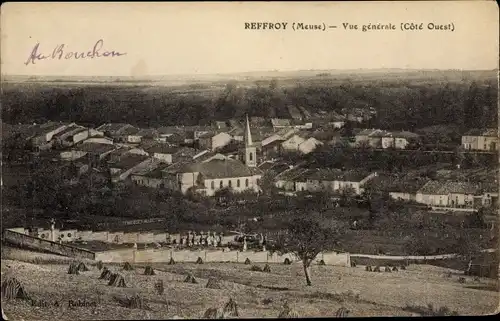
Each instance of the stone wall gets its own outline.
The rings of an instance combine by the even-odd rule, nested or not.
[[[142,250],[128,249],[122,250],[105,251],[96,253],[96,260],[101,260],[104,262],[114,262],[119,263],[127,261],[131,263],[158,263],[167,262],[172,258],[177,262],[196,262],[199,256],[205,262],[222,262],[243,263],[247,258],[253,263],[275,263],[280,264],[284,262],[287,257],[291,262],[299,261],[294,255],[289,253],[282,255],[260,251],[245,251],[211,250],[197,250],[193,251],[187,250],[161,249],[146,249]],[[326,265],[345,266],[350,266],[350,257],[348,253],[327,253],[318,255],[316,262],[324,260]]]
[[[40,250],[71,257],[89,259],[95,259],[95,254],[94,252],[63,244],[58,243],[36,237],[31,236],[21,233],[15,232],[11,230],[6,230],[3,234],[5,241],[18,246],[35,250]]]

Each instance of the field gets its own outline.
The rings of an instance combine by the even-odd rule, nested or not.
[[[306,287],[303,271],[300,264],[284,265],[271,265],[271,273],[250,271],[250,265],[222,263],[201,265],[186,263],[154,266],[156,275],[152,276],[143,275],[144,267],[138,267],[133,271],[123,271],[120,265],[108,266],[112,271],[123,273],[127,287],[119,288],[108,286],[106,281],[98,279],[100,270],[88,263],[90,270],[76,275],[67,274],[68,264],[66,259],[57,260],[57,256],[16,250],[2,256],[2,281],[7,274],[14,276],[21,282],[33,299],[59,303],[58,307],[32,307],[29,302],[16,300],[3,303],[4,312],[12,319],[18,320],[119,319],[163,319],[178,316],[185,318],[200,318],[208,307],[220,307],[231,298],[238,304],[240,317],[278,317],[284,300],[303,317],[320,317],[332,316],[342,306],[351,311],[349,316],[357,317],[380,316],[407,316],[416,315],[406,306],[425,306],[432,303],[435,308],[446,307],[462,315],[478,315],[494,313],[497,309],[499,296],[494,290],[495,282],[490,279],[473,280],[468,276],[465,283],[459,283],[457,279],[463,275],[457,271],[425,265],[409,265],[407,269],[386,273],[365,272],[363,266],[348,268],[324,266],[312,266],[312,287]],[[115,298],[130,296],[138,293],[148,304],[149,310],[123,308]],[[220,281],[221,289],[210,289],[205,287],[209,277],[215,277]],[[68,307],[69,300],[84,302],[94,302],[96,306],[78,307]],[[191,284],[182,282],[188,271],[192,272],[199,283]],[[161,279],[164,283],[165,291],[162,296],[155,292],[154,284]]]

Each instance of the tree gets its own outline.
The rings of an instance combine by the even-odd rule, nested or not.
[[[306,282],[308,286],[312,285],[310,273],[310,267],[312,262],[320,252],[332,250],[336,243],[336,237],[338,237],[338,232],[328,228],[324,228],[316,221],[310,219],[300,218],[294,218],[288,225],[285,233],[278,238],[277,245],[277,251],[281,253],[294,253],[302,262],[306,279]]]

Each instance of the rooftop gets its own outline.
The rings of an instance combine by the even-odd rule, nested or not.
[[[80,145],[76,148],[77,150],[86,152],[91,153],[100,154],[112,151],[118,148],[111,144],[106,144],[90,142],[87,142]]]
[[[336,169],[325,169],[317,169],[307,174],[307,179],[312,180],[338,181],[353,182],[359,182],[365,178],[370,174],[369,172],[353,170],[348,171],[344,171]]]
[[[222,178],[243,177],[252,176],[257,173],[251,169],[241,162],[236,160],[230,159],[221,160],[219,159],[214,159],[212,160],[188,165],[180,169],[180,172],[187,173],[193,172],[197,172],[201,173],[205,177],[210,179],[213,178]]]
[[[118,161],[118,162],[114,163],[110,163],[110,168],[111,168],[126,169],[124,170],[130,169],[135,166],[148,159],[148,157],[143,155],[132,154],[128,154]]]
[[[480,186],[476,183],[453,181],[439,182],[441,181],[430,180],[432,181],[427,182],[423,187],[418,190],[418,192],[423,194],[440,195],[446,195],[451,193],[462,194],[477,194],[480,190]]]
[[[58,138],[62,136],[70,133],[74,135],[81,132],[88,130],[87,128],[75,124],[69,126],[60,132],[54,135],[53,138]]]

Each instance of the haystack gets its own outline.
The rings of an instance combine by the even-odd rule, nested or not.
[[[373,272],[381,272],[380,267],[381,266],[376,266],[373,270]]]
[[[82,272],[89,271],[89,270],[86,265],[82,262],[78,262],[76,263],[79,271]]]
[[[136,294],[131,297],[124,298],[124,299],[116,297],[115,298],[116,302],[117,301],[124,307],[132,309],[144,309],[149,310],[150,308],[145,302],[142,297]]]
[[[30,297],[21,284],[16,278],[12,277],[8,277],[2,282],[1,287],[1,294],[2,300],[20,299],[25,300],[30,300]]]
[[[393,271],[397,272],[398,270],[398,269],[395,265],[392,269],[392,271]]]
[[[110,286],[121,287],[126,287],[125,281],[122,275],[118,274],[119,273],[115,273],[111,275],[108,285]]]
[[[319,261],[318,265],[324,266],[325,265],[325,261],[323,259]]]
[[[106,267],[105,266],[102,270],[101,274],[99,278],[99,279],[103,279],[108,280],[110,279],[112,274],[110,270]]]
[[[263,271],[262,268],[256,265],[252,265],[250,269],[250,271],[254,271],[261,272]]]
[[[98,261],[96,265],[98,269],[98,270],[102,270],[103,266],[103,262],[102,261]]]
[[[198,284],[196,283],[198,283],[194,276],[190,273],[189,272],[184,281],[186,283]]]
[[[223,309],[223,315],[226,317],[239,317],[238,307],[235,301],[231,298],[230,299],[225,305]]]
[[[168,261],[168,265],[174,265],[175,263],[174,259],[171,257],[169,263]]]
[[[157,294],[162,295],[164,292],[164,285],[163,280],[158,280],[155,284],[155,289]]]
[[[154,269],[150,266],[146,266],[144,271],[144,275],[155,275],[155,273]]]
[[[203,261],[201,257],[198,257],[196,261],[196,264],[203,264]]]
[[[279,315],[278,314],[278,318],[298,318],[300,317],[298,313],[289,306],[287,302],[285,302]]]
[[[336,313],[336,317],[339,318],[347,317],[350,312],[347,308],[343,307],[342,307],[338,309]]]
[[[210,277],[206,285],[206,288],[215,289],[221,289],[221,287],[220,283],[216,278],[212,277]]]
[[[270,273],[271,271],[269,264],[266,263],[263,269],[263,272]]]
[[[80,270],[79,269],[79,265],[75,262],[73,262],[69,264],[68,272],[66,273],[70,274],[74,274],[78,275]]]
[[[123,270],[130,271],[134,270],[134,269],[129,262],[125,262],[123,268]]]
[[[286,265],[290,265],[291,264],[291,260],[289,258],[285,258],[284,263]]]
[[[245,265],[247,265],[251,264],[251,262],[249,258],[246,258],[246,260],[244,262]]]
[[[212,308],[208,308],[205,312],[202,318],[205,319],[224,319],[224,315],[223,314],[222,309]]]
[[[365,271],[373,272],[372,271],[372,267],[368,265],[368,266],[365,267]]]
[[[387,266],[386,266],[384,270],[386,272],[391,272],[391,268]]]

